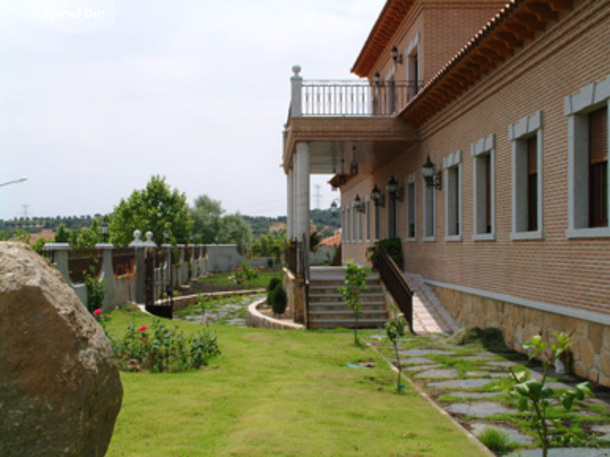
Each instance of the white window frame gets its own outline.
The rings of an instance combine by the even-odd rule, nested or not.
[[[582,88],[578,93],[569,95],[564,99],[564,112],[568,119],[568,228],[566,232],[566,238],[581,238],[610,237],[610,227],[588,227],[589,221],[588,186],[589,181],[588,172],[588,114],[607,105],[610,112],[610,74],[602,81],[593,83]],[[610,143],[608,147],[610,155]],[[610,165],[608,171],[610,176]]]
[[[443,158],[444,177],[445,187],[445,241],[450,242],[462,241],[463,226],[462,221],[462,151],[458,150]],[[451,221],[452,222],[457,222],[458,229],[458,233],[449,233],[450,224],[451,216],[457,212],[457,221]],[[457,174],[458,187],[457,196],[452,192],[453,188],[453,176],[450,175],[454,172]],[[455,209],[457,205],[457,211],[450,211]]]
[[[413,242],[417,241],[417,172],[412,172],[405,179],[405,185],[404,189],[405,195],[404,199],[405,203],[406,235],[405,240],[408,242]],[[413,232],[413,236],[409,236],[409,227],[412,223],[414,228]],[[411,209],[411,202],[413,207]]]
[[[473,232],[472,240],[476,241],[488,241],[495,240],[496,227],[495,218],[495,135],[491,134],[471,144],[471,155],[473,158]],[[490,161],[490,219],[491,229],[490,233],[479,231],[480,219],[484,210],[485,202],[481,197],[481,193],[486,191],[481,188],[484,177],[480,167],[483,157],[489,153]]]
[[[423,194],[422,198],[423,202],[423,236],[422,238],[424,242],[432,242],[436,241],[436,188],[432,186],[428,187],[424,180],[423,185]],[[428,236],[429,228],[430,228],[432,234]]]
[[[510,236],[510,240],[530,240],[543,238],[543,152],[543,112],[540,110],[521,119],[517,123],[509,125],[508,137],[512,144],[512,230]],[[532,137],[536,137],[537,157],[537,228],[534,232],[527,229],[528,211],[527,179],[528,161],[527,141]]]
[[[357,215],[358,235],[358,242],[363,244],[364,240],[364,212],[363,212],[358,209],[359,210],[356,210]],[[364,206],[364,203],[360,203],[363,204]]]

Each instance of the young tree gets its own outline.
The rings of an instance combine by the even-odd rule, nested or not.
[[[223,216],[220,221],[220,228],[218,236],[218,242],[222,244],[236,244],[239,252],[243,254],[246,252],[250,245],[250,241],[252,236],[250,225],[245,222],[239,213]]]
[[[371,271],[368,267],[362,267],[351,260],[348,260],[345,270],[346,271],[345,284],[347,285],[337,288],[342,295],[343,299],[350,309],[354,311],[355,322],[354,331],[354,341],[356,345],[358,344],[357,327],[358,329],[359,322],[358,322],[362,307],[362,303],[360,301],[360,295],[367,290],[366,280]]]
[[[190,212],[193,223],[192,230],[194,243],[211,244],[217,242],[220,229],[220,223],[221,217],[224,212],[220,201],[214,200],[207,195],[201,195],[195,200],[193,208],[190,208]]]
[[[121,199],[119,205],[115,208],[114,215],[110,224],[110,240],[115,246],[122,247],[127,246],[133,239],[133,234],[136,229],[141,230],[143,234],[150,230],[153,234],[153,240],[159,245],[165,243],[164,232],[168,230],[170,243],[188,243],[192,220],[189,212],[185,194],[180,192],[176,189],[171,190],[164,177],[152,176],[145,189],[141,190],[135,190],[127,200]]]

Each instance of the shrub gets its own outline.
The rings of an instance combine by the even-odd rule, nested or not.
[[[278,277],[274,277],[270,279],[270,280],[267,287],[267,292],[269,292],[273,290],[277,285],[281,285],[282,283],[282,279]]]
[[[268,304],[272,307],[273,313],[279,315],[284,314],[287,306],[287,294],[282,284],[280,283],[268,293]]]
[[[510,439],[508,434],[496,428],[492,427],[486,427],[483,431],[478,437],[481,442],[489,449],[495,452],[501,453],[505,452],[510,449]]]
[[[133,371],[149,370],[153,372],[175,372],[198,368],[207,364],[210,358],[221,353],[215,335],[207,328],[193,335],[189,336],[177,331],[177,327],[171,330],[158,319],[154,319],[149,330],[145,324],[137,329],[133,324],[128,327],[123,339],[117,340],[108,334],[120,370]]]

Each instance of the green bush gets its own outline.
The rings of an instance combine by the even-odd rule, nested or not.
[[[282,279],[278,277],[274,277],[270,279],[270,280],[267,287],[267,292],[268,292],[272,291],[275,287],[281,284],[282,284]]]
[[[282,284],[278,283],[268,294],[267,300],[268,304],[272,309],[274,314],[280,315],[284,314],[287,306],[287,294]]]
[[[375,262],[378,255],[380,246],[384,249],[400,268],[402,268],[404,259],[402,249],[402,242],[400,238],[391,238],[382,240],[376,242],[366,250],[366,254],[367,258],[371,263]]]
[[[149,370],[153,372],[177,372],[198,368],[207,364],[210,358],[221,353],[215,335],[210,331],[205,329],[193,335],[188,336],[182,332],[178,332],[176,328],[170,329],[158,319],[154,319],[150,329],[144,325],[137,330],[133,324],[128,327],[125,336],[117,341],[112,335],[108,335],[120,369],[127,371],[136,371]]]
[[[508,434],[496,428],[492,427],[486,427],[483,431],[478,437],[481,442],[489,449],[492,451],[501,453],[505,452],[510,449],[510,440]]]

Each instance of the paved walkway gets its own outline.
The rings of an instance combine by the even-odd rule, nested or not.
[[[414,329],[417,334],[428,333],[441,333],[450,334],[457,330],[459,326],[444,308],[434,294],[428,289],[420,275],[404,273],[404,276],[409,286],[414,293],[413,300],[413,309]]]

